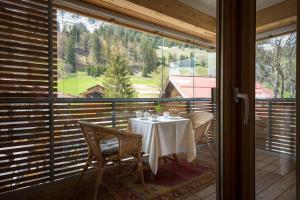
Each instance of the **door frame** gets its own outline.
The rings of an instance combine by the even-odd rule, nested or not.
[[[256,2],[252,0],[247,1],[231,0],[218,0],[218,43],[217,47],[218,55],[218,63],[219,73],[217,78],[218,82],[219,94],[218,98],[220,107],[219,111],[220,141],[220,148],[219,155],[220,159],[219,184],[219,199],[230,200],[240,200],[255,199],[255,120],[254,116],[255,112],[255,71],[255,67],[256,12]],[[247,125],[242,124],[245,107],[242,101],[235,103],[234,98],[235,92],[235,88],[239,88],[239,92],[248,94],[249,100],[249,120]]]
[[[217,80],[219,90],[218,95],[218,100],[220,104],[219,113],[220,146],[219,155],[220,159],[219,170],[219,199],[230,200],[241,199],[245,200],[250,199],[255,199],[255,106],[255,71],[255,40],[256,2],[251,0],[247,1],[229,0],[219,0],[217,16],[218,22],[217,30],[219,34],[217,42],[217,51],[219,56],[217,62],[219,73]],[[234,91],[234,87],[239,87],[241,92],[248,93],[250,105],[248,126],[242,126],[241,120],[245,106],[233,103]],[[296,121],[296,157],[296,199],[300,199],[300,116],[296,114]],[[296,68],[296,85],[300,86],[300,29],[297,28],[297,45]],[[300,87],[296,88],[296,113],[300,112]],[[300,27],[300,1],[297,1],[297,26]]]
[[[296,87],[297,85],[296,89],[296,145],[296,194],[296,199],[300,199],[300,178],[299,180],[300,174],[300,115],[299,117],[300,109],[300,61],[300,31],[298,27],[300,27],[300,0],[297,0],[297,18],[296,31],[297,45],[296,50],[297,48],[296,59]]]

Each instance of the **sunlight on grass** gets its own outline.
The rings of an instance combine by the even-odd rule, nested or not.
[[[208,74],[208,68],[200,66],[197,66],[195,69],[195,76],[199,76],[206,77]]]
[[[100,86],[103,82],[103,78],[101,77],[94,77],[86,75],[86,73],[84,72],[77,72],[77,74],[73,74],[67,78],[59,79],[58,82],[58,91],[66,94],[78,96],[80,93],[84,92],[89,88],[98,84],[100,84]]]
[[[98,84],[102,85],[103,81],[103,77],[95,77],[89,76],[84,72],[78,72],[75,74],[70,74],[66,77],[58,80],[58,91],[70,95],[79,96],[79,94],[84,92],[89,88],[94,86]],[[134,75],[131,76],[131,81],[133,85],[146,85],[150,91],[149,95],[148,93],[139,94],[139,96],[144,97],[153,97],[153,96],[152,92],[159,91],[159,87],[161,86],[161,75],[154,72],[149,75],[149,77],[142,77],[141,73]]]

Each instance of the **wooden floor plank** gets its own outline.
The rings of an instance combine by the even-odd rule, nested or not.
[[[216,184],[214,184],[210,186],[203,190],[202,190],[195,194],[195,195],[201,199],[203,199],[215,193],[216,193]]]
[[[296,200],[296,184],[294,184],[284,192],[279,196],[274,200]]]
[[[277,181],[287,174],[291,171],[295,169],[295,167],[292,162],[288,162],[284,164],[271,163],[273,164],[269,165],[270,169],[274,168],[273,167],[273,165],[275,169],[272,171],[267,169],[265,172],[265,176],[264,176],[256,181],[256,194],[258,194]]]
[[[204,200],[216,200],[216,193],[215,193],[213,194],[212,194],[205,198],[202,199]]]
[[[295,184],[296,180],[296,170],[294,169],[287,174],[278,179],[277,181],[273,183],[264,190],[258,194],[257,193],[256,199],[259,200],[272,200],[277,198],[278,197],[294,184]]]
[[[256,184],[257,200],[295,200],[296,187],[295,186],[296,177],[295,172],[295,161],[289,157],[278,154],[272,153],[266,151],[258,150],[256,153]],[[80,189],[80,191],[74,192],[74,184],[76,181],[76,177],[70,178],[45,185],[37,186],[36,189],[29,191],[25,189],[21,191],[17,192],[15,196],[4,196],[4,199],[9,200],[15,199],[22,200],[29,200],[27,199],[36,200],[41,199],[46,200],[50,199],[63,200],[68,200],[75,195],[77,199],[86,200],[90,199],[93,192],[94,176],[95,175],[91,172],[83,179],[83,185]],[[216,184],[215,182],[202,190],[192,194],[183,200],[216,200]],[[197,146],[197,158],[215,168],[216,163],[210,151],[204,146]],[[114,200],[108,193],[105,187],[102,191],[102,199],[109,200]],[[0,199],[2,199],[1,195]]]
[[[263,177],[268,173],[270,172],[274,172],[275,170],[279,170],[280,167],[280,171],[282,167],[287,168],[287,166],[291,166],[294,165],[295,162],[293,160],[287,159],[285,159],[281,161],[275,160],[274,162],[267,164],[260,168],[256,168],[256,181],[257,181]]]

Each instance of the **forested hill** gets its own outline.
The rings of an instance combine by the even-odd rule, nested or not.
[[[144,76],[156,69],[162,62],[167,62],[169,63],[181,59],[185,59],[190,56],[174,53],[170,53],[162,55],[157,55],[157,49],[162,46],[167,47],[189,47],[189,45],[171,40],[162,39],[162,37],[148,34],[130,29],[126,29],[122,27],[104,23],[96,29],[92,31],[88,30],[85,24],[81,23],[76,23],[71,25],[65,25],[58,33],[58,58],[69,64],[69,66],[65,68],[65,71],[73,73],[77,71],[83,71],[86,67],[103,65],[107,64],[112,54],[117,53],[127,58],[132,74],[138,71],[142,71]]]
[[[78,96],[78,95],[94,85],[98,84],[103,85],[107,77],[111,76],[107,70],[108,66],[114,66],[119,67],[114,64],[112,59],[117,55],[121,57],[121,61],[123,68],[119,70],[126,81],[122,84],[129,86],[133,85],[135,89],[134,95],[142,96],[142,85],[149,91],[145,96],[152,97],[157,97],[161,91],[161,87],[168,77],[170,63],[187,60],[193,60],[191,63],[195,63],[197,75],[207,76],[207,52],[199,47],[173,40],[116,25],[62,11],[58,11],[58,69],[59,83],[58,87],[59,91],[66,94]],[[182,75],[186,73],[186,69],[182,69]],[[86,86],[84,81],[90,82]],[[162,80],[162,74],[165,74]],[[197,62],[193,61],[197,58]],[[115,72],[117,70],[110,70]]]

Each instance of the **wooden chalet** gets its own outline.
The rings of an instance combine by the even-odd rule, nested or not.
[[[81,93],[80,96],[84,98],[102,98],[104,94],[104,87],[100,85],[95,85],[95,86],[88,88],[86,92]]]

